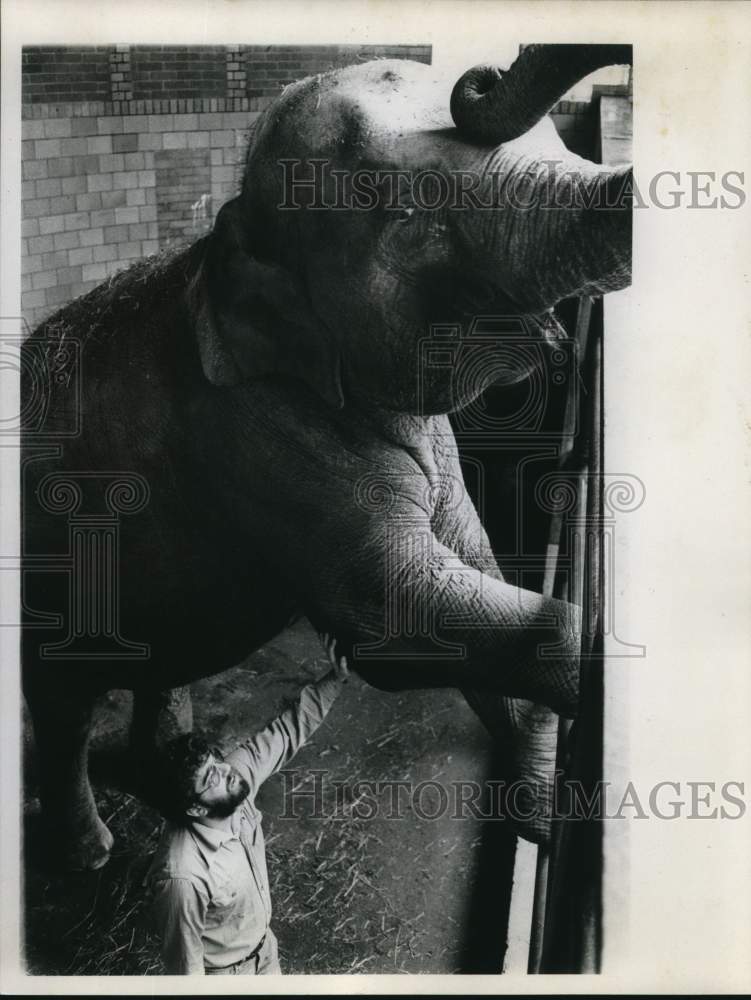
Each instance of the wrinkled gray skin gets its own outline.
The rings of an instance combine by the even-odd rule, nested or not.
[[[630,45],[558,45],[527,45],[508,70],[486,65],[474,66],[458,80],[451,95],[451,111],[455,122],[465,136],[477,142],[506,143],[528,132],[574,84],[597,69],[612,64],[631,64],[632,52]]]
[[[28,626],[24,635],[24,683],[36,730],[42,802],[64,865],[93,868],[105,863],[113,839],[97,815],[86,772],[88,732],[95,695],[115,686],[136,690],[136,727],[148,744],[156,724],[167,733],[190,725],[179,685],[234,665],[300,614],[339,638],[355,670],[379,687],[459,686],[507,751],[509,776],[545,777],[554,759],[556,713],[575,715],[578,695],[577,608],[505,584],[464,484],[447,412],[471,402],[493,378],[483,366],[474,380],[454,386],[451,370],[421,371],[419,345],[434,320],[466,327],[476,313],[528,315],[532,337],[544,341],[558,334],[546,312],[562,297],[623,288],[631,273],[629,211],[414,208],[328,211],[277,209],[285,194],[280,159],[324,159],[339,169],[464,170],[516,179],[525,195],[539,193],[541,160],[560,160],[553,183],[563,192],[579,177],[590,188],[611,185],[622,178],[567,153],[547,120],[506,145],[468,141],[448,119],[446,91],[423,64],[379,61],[325,74],[290,86],[259,122],[252,139],[242,193],[221,209],[212,235],[172,258],[144,262],[61,311],[34,333],[37,338],[79,338],[83,344],[83,433],[65,444],[61,459],[26,449],[24,482],[26,551],[60,550],[60,521],[38,505],[34,490],[50,471],[135,470],[150,484],[149,503],[140,514],[121,518],[120,565],[121,635],[151,645],[148,662],[43,662],[38,647],[52,636]],[[30,573],[24,597],[35,610],[60,610],[45,574]],[[47,428],[66,421],[75,402],[63,386],[54,387]],[[392,616],[397,603],[423,622],[417,629]],[[544,840],[547,825],[532,820],[521,833]],[[554,652],[541,657],[540,643],[556,644]]]

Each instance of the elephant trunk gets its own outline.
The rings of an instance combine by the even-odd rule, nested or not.
[[[597,295],[622,289],[631,284],[633,176],[631,166],[605,169],[590,177],[564,170],[555,188],[555,201],[558,205],[542,212],[545,231],[535,230],[539,238],[537,268],[538,279],[543,292],[543,304],[548,307],[569,296],[586,294]]]
[[[484,267],[489,281],[493,273],[502,287],[513,291],[514,300],[525,313],[543,312],[564,298],[585,294],[600,294],[621,289],[630,284],[633,186],[632,167],[607,168],[583,162],[551,161],[544,172],[536,161],[530,160],[527,169],[521,168],[512,175],[499,202],[499,211],[479,214],[466,220],[468,232],[482,233],[476,243],[483,248],[480,267]]]
[[[534,126],[575,83],[598,68],[611,65],[632,64],[632,50],[630,45],[562,45],[532,45],[525,47],[507,71],[488,65],[476,66],[465,73],[457,82],[451,95],[451,111],[454,122],[461,133],[474,141],[496,145],[514,139]]]

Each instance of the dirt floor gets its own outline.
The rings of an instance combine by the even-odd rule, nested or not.
[[[500,972],[505,946],[505,928],[514,840],[503,822],[473,818],[469,809],[455,806],[458,781],[481,781],[493,775],[492,747],[484,729],[456,690],[380,693],[353,676],[322,726],[292,762],[287,774],[272,777],[256,799],[263,813],[274,914],[271,922],[279,939],[283,971],[287,973],[395,973]],[[91,755],[92,782],[101,814],[117,839],[110,862],[98,872],[61,875],[46,872],[33,775],[33,739],[27,724],[24,735],[29,759],[26,806],[26,958],[28,971],[35,974],[162,974],[157,942],[149,927],[142,883],[161,828],[158,814],[128,791],[126,744],[132,697],[118,690],[104,699],[98,714]],[[227,750],[270,719],[301,686],[328,669],[317,639],[307,623],[299,623],[234,669],[192,685],[195,722]],[[378,795],[355,785],[358,781],[389,782]],[[425,783],[419,797],[391,782]],[[317,789],[322,815],[315,816],[314,797],[300,794]]]

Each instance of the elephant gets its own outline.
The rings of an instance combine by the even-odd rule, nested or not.
[[[94,699],[114,687],[135,691],[134,728],[141,749],[191,725],[184,690],[189,681],[232,667],[300,616],[337,638],[353,670],[378,688],[458,687],[508,753],[510,773],[546,774],[558,715],[577,715],[579,608],[506,583],[463,479],[449,415],[470,404],[498,375],[491,356],[468,378],[456,379],[453,363],[432,364],[424,352],[436,329],[448,330],[461,349],[476,315],[517,316],[531,342],[547,351],[562,336],[552,308],[565,297],[619,290],[630,283],[630,170],[604,168],[567,152],[545,112],[580,74],[629,56],[608,46],[530,46],[507,73],[484,68],[464,75],[448,104],[432,67],[406,60],[377,60],[321,74],[288,85],[251,128],[241,191],[220,209],[211,233],[189,246],[144,259],[63,308],[35,329],[28,346],[60,362],[44,400],[44,424],[24,433],[22,467],[24,574],[23,684],[35,731],[43,818],[55,831],[56,862],[71,869],[94,869],[107,862],[113,838],[98,814],[86,771]],[[80,547],[81,578],[58,572],[66,548]],[[66,611],[65,587],[75,585],[86,612]],[[38,386],[26,371],[21,377],[26,411]],[[50,621],[68,628],[68,640],[51,643]],[[531,823],[523,835],[542,840],[545,830]],[[451,183],[465,202],[439,197]],[[527,378],[526,362],[508,378]]]

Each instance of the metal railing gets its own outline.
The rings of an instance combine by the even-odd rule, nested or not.
[[[558,471],[576,481],[576,500],[572,511],[552,513],[543,588],[544,594],[573,602],[582,609],[580,664],[580,710],[575,724],[562,718],[559,722],[554,801],[550,846],[538,847],[537,854],[527,972],[588,973],[599,972],[602,943],[602,827],[596,816],[581,818],[571,797],[580,794],[586,803],[596,797],[602,778],[603,713],[601,612],[602,536],[601,528],[603,447],[602,373],[602,302],[580,299],[575,334],[579,359],[579,376],[585,390],[579,393],[570,384]],[[559,557],[564,529],[568,529],[570,565],[564,568]]]

